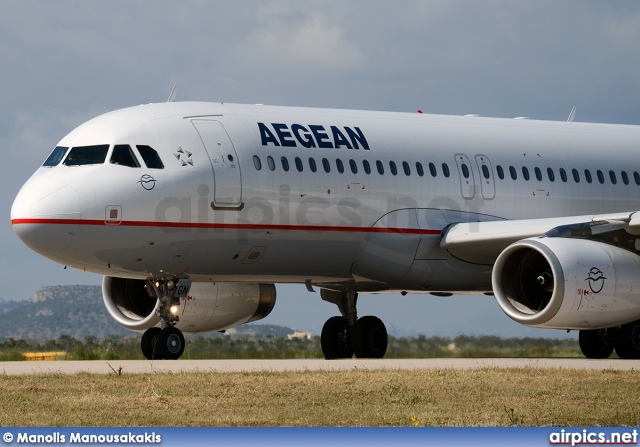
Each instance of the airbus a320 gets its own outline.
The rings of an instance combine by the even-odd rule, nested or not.
[[[122,326],[142,333],[141,350],[148,359],[178,359],[186,347],[183,334],[224,330],[268,316],[276,301],[276,283],[300,283],[337,307],[336,315],[326,322],[320,336],[325,358],[383,358],[387,348],[387,331],[378,316],[357,316],[357,298],[366,293],[491,294],[509,318],[532,327],[578,330],[581,350],[589,358],[608,358],[614,350],[620,358],[640,358],[640,213],[640,126],[401,113],[169,101],[110,112],[86,122],[65,136],[22,188],[12,205],[11,220],[15,233],[30,249],[62,265],[103,275],[103,300],[110,315]]]

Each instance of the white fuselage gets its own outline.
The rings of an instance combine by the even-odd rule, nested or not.
[[[631,126],[392,113],[204,103],[167,103],[132,107],[100,116],[75,129],[57,145],[63,147],[109,145],[104,161],[90,164],[42,166],[24,186],[13,204],[11,218],[15,231],[30,248],[61,264],[109,276],[136,278],[187,274],[195,281],[294,282],[363,291],[402,290],[418,292],[491,290],[491,263],[477,265],[458,260],[440,246],[441,233],[448,225],[462,222],[527,219],[632,211],[640,208],[640,127]],[[112,163],[115,145],[130,145],[140,167]],[[160,155],[164,168],[147,168],[138,146],[150,146]]]

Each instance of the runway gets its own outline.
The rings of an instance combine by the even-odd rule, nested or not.
[[[640,360],[627,360],[613,359],[599,360],[556,358],[510,358],[456,359],[435,358],[433,359],[354,359],[329,361],[318,359],[264,360],[188,360],[166,361],[129,360],[61,361],[32,361],[0,362],[0,374],[12,375],[29,374],[72,374],[83,373],[106,374],[137,374],[160,373],[202,372],[246,372],[323,371],[354,370],[396,370],[445,369],[466,370],[493,368],[572,369],[591,370],[640,370]]]

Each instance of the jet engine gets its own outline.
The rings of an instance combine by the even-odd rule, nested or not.
[[[535,327],[565,329],[604,329],[635,321],[640,319],[640,257],[629,251],[599,242],[582,239],[538,237],[521,240],[507,247],[496,260],[492,275],[492,286],[498,304],[509,317],[522,324]]]
[[[276,299],[276,292],[274,284],[193,282],[187,298],[181,299],[177,313],[179,320],[175,327],[186,333],[193,333],[219,331],[266,317],[274,307]],[[103,299],[110,316],[121,325],[128,329],[141,332],[160,324],[160,318],[155,314],[160,304],[153,291],[146,287],[146,281],[143,280],[104,276],[102,285]]]

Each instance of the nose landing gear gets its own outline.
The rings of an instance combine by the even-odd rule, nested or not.
[[[387,348],[388,338],[386,329],[382,321],[374,316],[357,317],[356,303],[358,294],[354,291],[344,292],[333,291],[322,289],[321,294],[322,299],[337,305],[342,315],[330,318],[323,327],[321,335],[321,347],[326,359],[332,359],[351,358],[354,354],[358,358],[383,358]]]
[[[186,298],[191,286],[191,280],[182,277],[176,282],[172,280],[147,280],[147,287],[151,288],[159,299],[160,305],[156,311],[157,316],[161,318],[162,328],[154,327],[147,329],[143,335],[141,342],[141,349],[144,356],[150,360],[168,359],[173,360],[180,358],[184,351],[185,341],[183,334],[175,325],[179,320],[177,313],[180,298]]]

